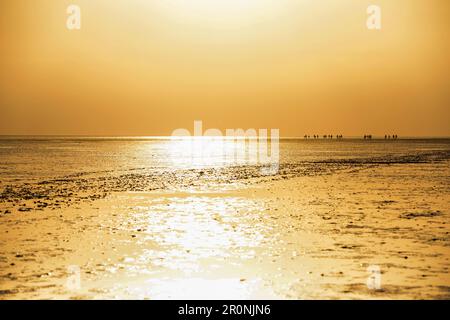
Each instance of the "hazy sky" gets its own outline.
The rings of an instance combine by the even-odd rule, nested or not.
[[[279,128],[281,136],[299,136],[305,134],[341,133],[347,135],[396,133],[402,135],[450,136],[450,46],[449,42],[450,0],[148,0],[0,0],[0,134],[163,135],[168,135],[176,128],[192,128],[194,120],[202,120],[205,128]],[[382,31],[366,29],[366,9],[371,4],[380,5],[382,10]],[[72,3],[81,7],[81,30],[66,29],[66,7]]]

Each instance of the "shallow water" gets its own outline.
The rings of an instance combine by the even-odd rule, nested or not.
[[[340,170],[365,168],[378,165],[443,161],[450,158],[450,139],[370,140],[353,139],[343,140],[313,140],[285,139],[279,143],[279,157],[268,163],[260,163],[248,154],[238,150],[249,150],[250,143],[223,139],[194,141],[190,140],[173,140],[169,138],[55,138],[10,138],[0,139],[0,186],[3,190],[0,194],[0,208],[9,212],[16,210],[26,211],[51,207],[55,208],[72,205],[81,201],[103,198],[112,192],[166,190],[188,191],[193,189],[212,190],[228,185],[238,187],[243,184],[251,184],[261,181],[302,176],[329,174]],[[277,170],[267,173],[264,169],[271,168],[275,162]]]
[[[125,173],[131,170],[157,170],[172,171],[184,169],[215,168],[252,165],[251,160],[244,156],[235,156],[236,149],[232,147],[242,148],[248,151],[248,144],[224,140],[218,145],[217,141],[205,142],[199,146],[204,151],[200,155],[202,159],[192,159],[196,154],[191,142],[175,141],[168,138],[107,138],[37,137],[1,137],[0,142],[0,177],[2,185],[10,183],[34,182],[93,173],[106,176],[108,172]],[[378,140],[346,139],[342,140],[326,140],[281,139],[279,147],[279,164],[287,166],[306,162],[337,161],[356,159],[371,161],[375,159],[388,159],[407,155],[424,154],[437,151],[450,152],[450,139],[422,139]]]

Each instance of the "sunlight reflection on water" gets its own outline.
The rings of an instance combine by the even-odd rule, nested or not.
[[[164,146],[167,153],[167,157],[172,163],[172,168],[199,168],[219,166],[242,165],[254,165],[258,163],[257,144],[257,140],[231,139],[216,137],[198,137],[196,138],[188,138],[168,140]]]
[[[269,227],[260,221],[264,210],[260,202],[239,197],[227,196],[200,196],[155,198],[151,199],[151,204],[138,206],[138,224],[145,227],[145,239],[156,244],[143,250],[133,265],[133,274],[148,274],[149,268],[155,272],[141,284],[135,284],[128,287],[131,295],[161,299],[170,298],[218,298],[230,297],[241,299],[253,297],[261,284],[259,279],[249,279],[243,282],[239,277],[239,268],[244,262],[256,257],[255,249],[269,241]],[[136,269],[137,264],[142,270]]]
[[[258,224],[257,219],[259,215],[258,205],[254,202],[236,197],[188,197],[184,198],[170,198],[170,205],[164,204],[155,205],[152,209],[160,213],[156,216],[149,212],[148,221],[147,233],[158,245],[172,248],[163,252],[152,249],[146,250],[144,255],[153,260],[156,257],[160,258],[158,264],[173,269],[186,268],[186,264],[190,265],[196,271],[199,267],[199,259],[216,258],[222,258],[227,257],[231,254],[231,250],[238,251],[244,248],[258,247],[264,238],[264,232],[267,227]],[[251,258],[251,250],[247,251],[247,256]]]
[[[162,299],[190,299],[194,300],[205,299],[211,300],[222,299],[234,299],[238,300],[247,299],[257,299],[261,294],[263,289],[262,284],[260,279],[256,279],[249,281],[242,281],[238,278],[207,279],[199,278],[182,278],[170,279],[153,279],[146,281],[142,287],[133,287],[128,290],[130,294],[141,298]]]

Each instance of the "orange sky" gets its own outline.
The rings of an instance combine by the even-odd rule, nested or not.
[[[182,0],[79,0],[65,1],[43,0],[1,0],[0,8],[0,134],[162,135],[168,135],[176,128],[192,128],[194,120],[202,120],[205,128],[279,128],[281,136],[301,136],[305,134],[341,133],[347,135],[396,133],[400,135],[450,136],[450,61],[449,27],[450,1],[446,0]],[[366,27],[366,9],[369,4],[379,4],[383,10],[382,31],[369,31]],[[82,19],[81,30],[70,31],[66,29],[66,7],[73,2],[81,7]]]

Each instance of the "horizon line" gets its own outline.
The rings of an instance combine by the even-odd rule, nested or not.
[[[139,138],[146,139],[144,138],[153,139],[178,138],[185,138],[194,137],[200,138],[202,137],[217,138],[224,137],[222,138],[231,137],[252,138],[244,135],[236,136],[228,136],[224,135],[220,136],[183,136],[159,135],[100,135],[78,134],[0,134],[0,138],[3,137],[55,137],[88,138]],[[450,135],[444,136],[446,135],[406,135],[404,136],[398,135],[397,141],[399,139],[415,139],[419,138],[426,139],[450,139]],[[315,140],[332,140],[329,138],[324,138],[323,135],[319,135],[319,138],[311,138],[305,139],[304,135],[302,136],[280,136],[279,139],[292,139]],[[359,138],[364,139],[364,134],[359,135],[343,135],[343,139],[355,138]],[[372,135],[372,139],[382,138],[384,141],[385,137],[385,134],[379,135]],[[336,135],[333,135],[333,140],[336,140]],[[389,140],[395,140],[394,138]]]

